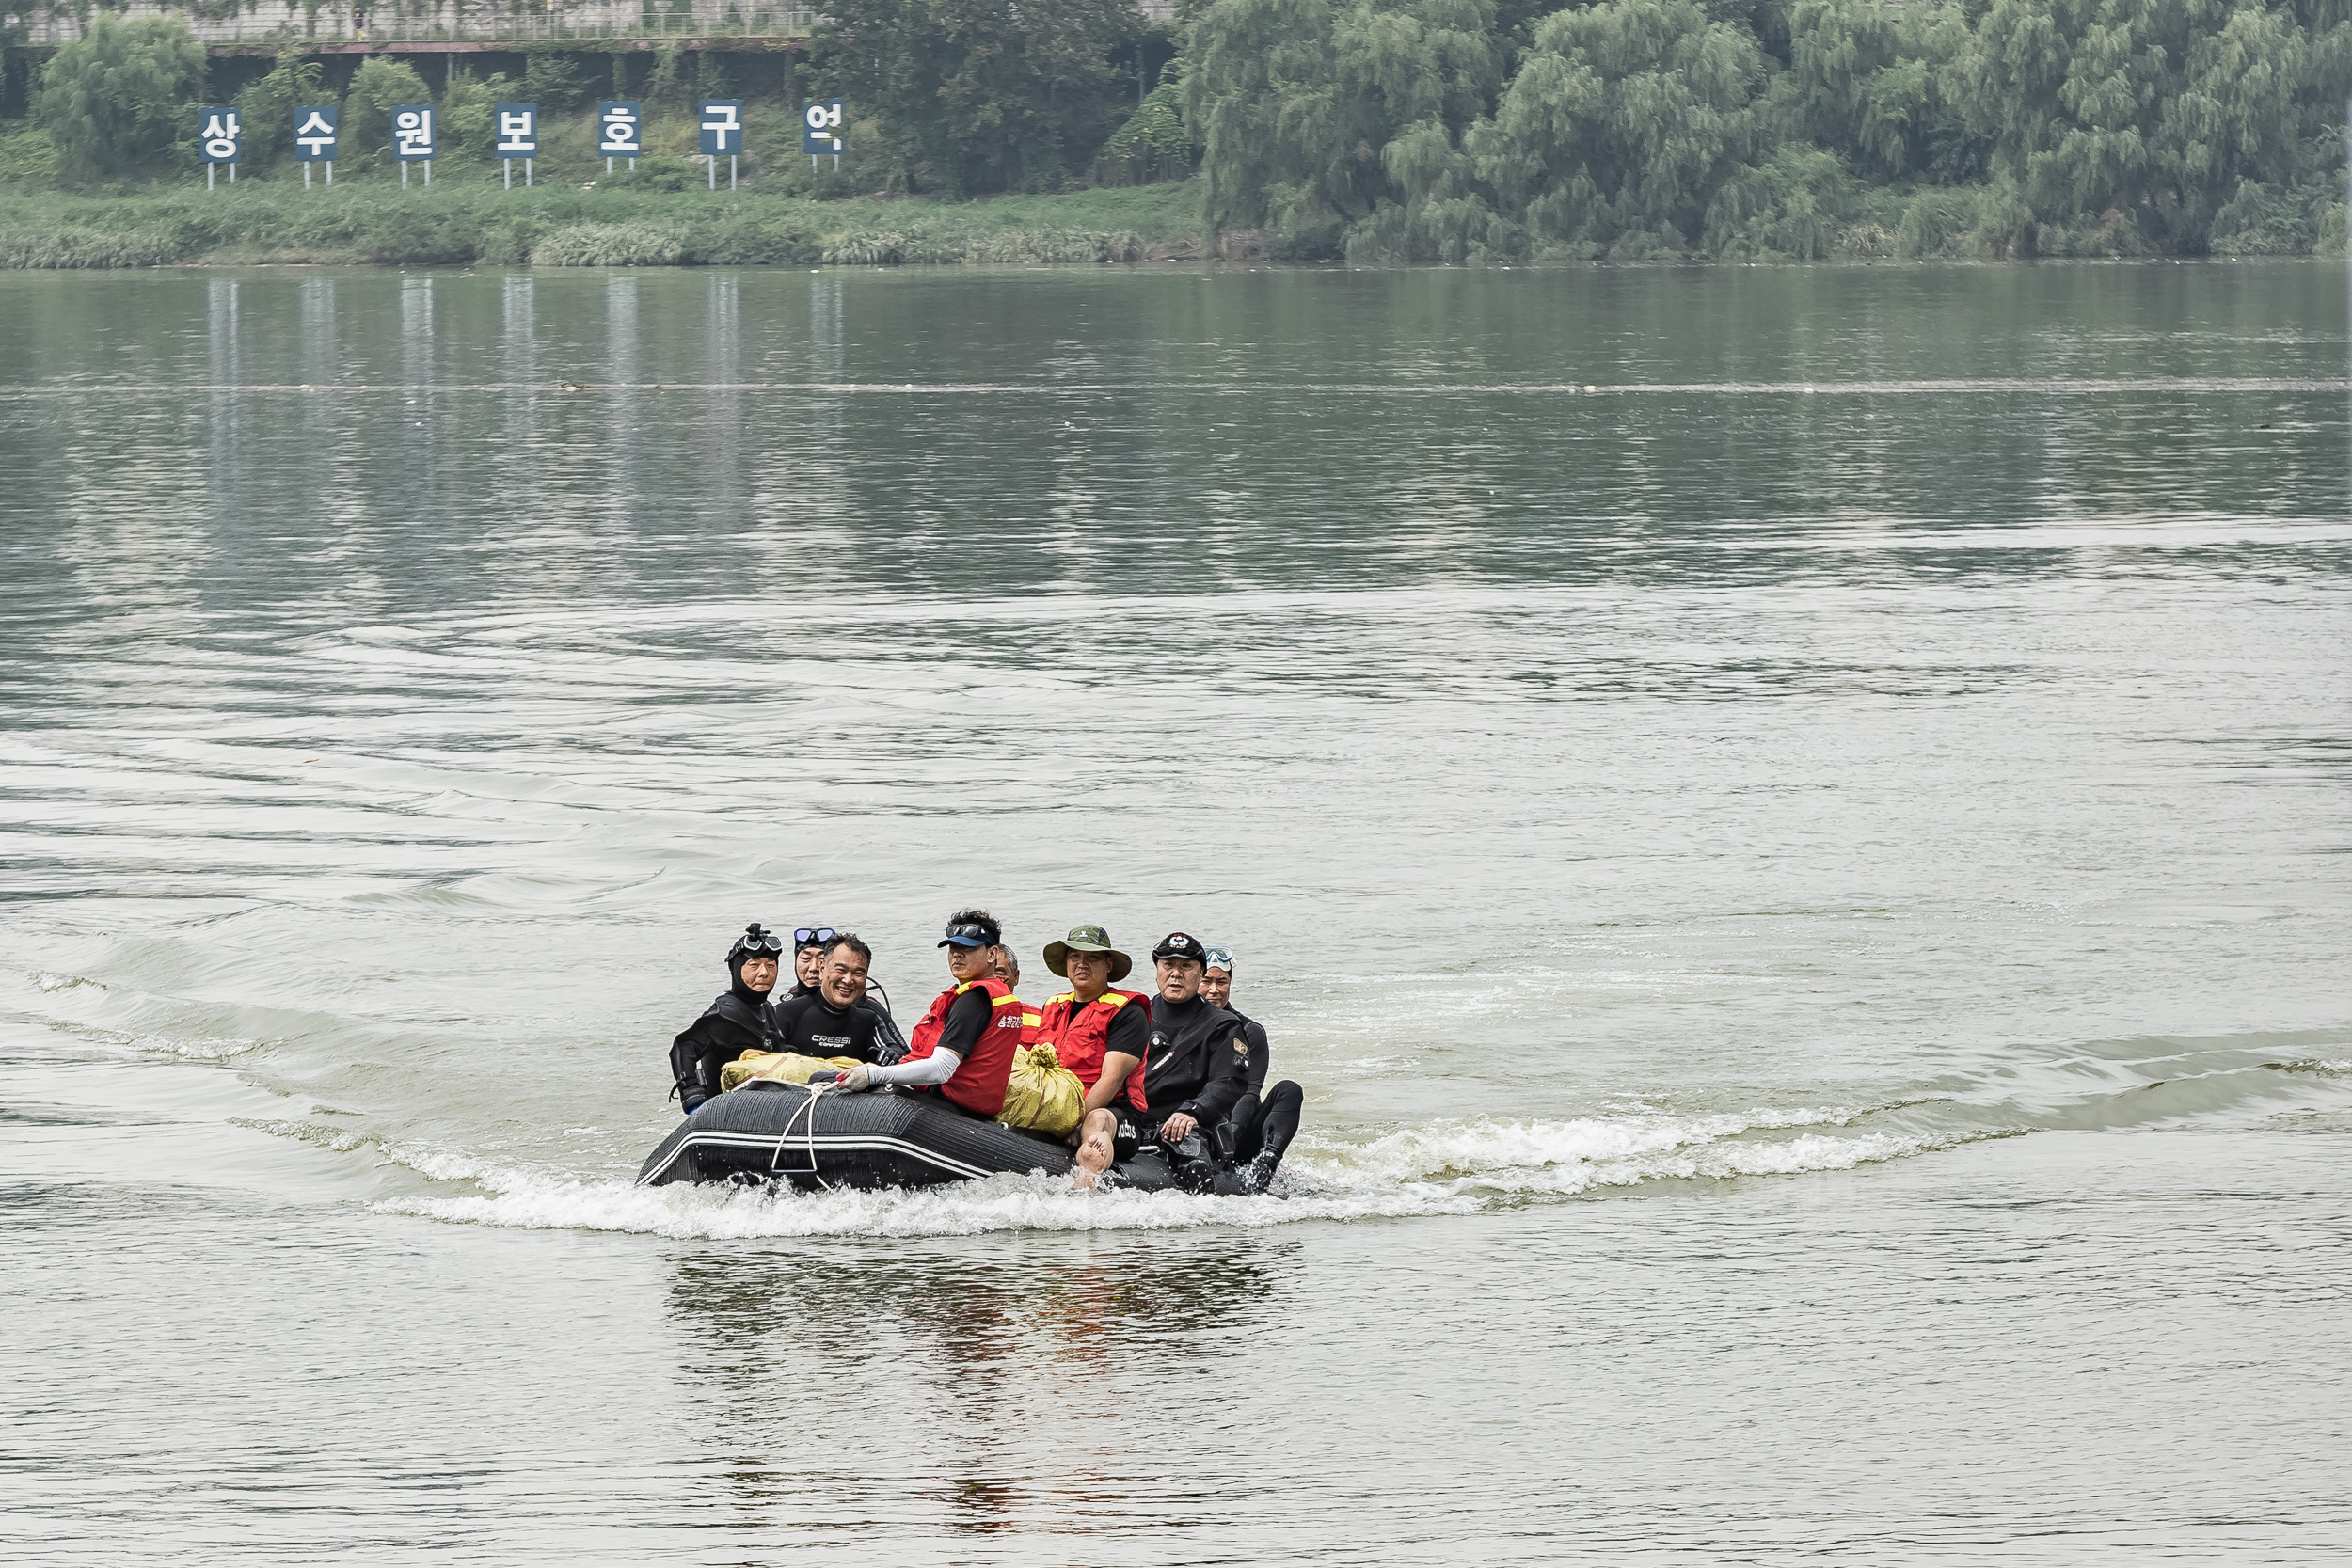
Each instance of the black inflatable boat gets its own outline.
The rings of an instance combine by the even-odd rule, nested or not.
[[[640,1170],[637,1186],[739,1180],[786,1180],[806,1189],[914,1187],[1011,1174],[1068,1175],[1075,1169],[1073,1149],[1059,1140],[969,1117],[924,1096],[889,1090],[812,1093],[802,1085],[757,1080],[707,1101],[654,1150]],[[1177,1186],[1174,1173],[1158,1149],[1148,1148],[1112,1168],[1120,1185],[1150,1190]]]

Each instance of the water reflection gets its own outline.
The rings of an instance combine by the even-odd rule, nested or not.
[[[1210,1234],[1083,1239],[1060,1245],[998,1238],[972,1250],[863,1257],[855,1250],[735,1256],[691,1253],[675,1261],[669,1312],[701,1442],[726,1461],[737,1499],[747,1513],[828,1496],[839,1506],[871,1506],[873,1486],[920,1495],[951,1530],[986,1534],[1030,1526],[1041,1517],[1084,1522],[1136,1490],[1130,1456],[1138,1434],[1163,1423],[1191,1424],[1183,1380],[1216,1377],[1224,1354],[1267,1315],[1283,1278],[1296,1275],[1301,1243],[1295,1238]]]

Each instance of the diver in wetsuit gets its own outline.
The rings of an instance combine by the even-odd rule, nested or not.
[[[1201,996],[1207,1001],[1231,1012],[1243,1022],[1241,1041],[1248,1089],[1224,1120],[1213,1130],[1212,1142],[1225,1168],[1219,1170],[1214,1189],[1220,1193],[1256,1194],[1265,1191],[1299,1125],[1304,1092],[1296,1082],[1284,1080],[1265,1089],[1270,1055],[1264,1026],[1231,1006],[1231,990],[1234,962],[1231,949],[1213,945],[1205,950]]]
[[[830,926],[798,927],[793,931],[795,982],[786,996],[777,998],[778,1003],[790,998],[816,994],[820,990],[822,966],[832,942],[839,933]]]
[[[1146,1144],[1160,1147],[1182,1184],[1194,1191],[1208,1191],[1216,1176],[1205,1132],[1225,1120],[1247,1088],[1241,1020],[1200,996],[1205,946],[1188,933],[1173,932],[1152,950],[1159,993],[1152,1000],[1145,1057],[1140,1064],[1122,1053],[1105,1054],[1103,1081],[1110,1081],[1123,1067],[1127,1073],[1122,1091],[1102,1111],[1089,1112],[1081,1128],[1082,1139],[1099,1132],[1101,1117],[1111,1116],[1114,1160],[1125,1161]]]
[[[671,1052],[675,1091],[689,1115],[720,1091],[722,1067],[748,1051],[774,1051],[782,1048],[768,1000],[778,974],[783,939],[754,922],[735,942],[726,958],[730,990],[717,997],[704,1014],[675,1038]]]
[[[818,986],[771,1004],[775,1025],[784,1039],[783,1049],[816,1057],[851,1057],[869,1064],[890,1060],[894,1050],[903,1048],[884,1012],[866,995],[871,949],[852,932],[837,932],[822,946]]]

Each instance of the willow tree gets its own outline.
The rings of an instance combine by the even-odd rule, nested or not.
[[[61,45],[41,71],[36,112],[57,152],[62,170],[72,177],[98,179],[119,175],[167,151],[178,139],[194,137],[196,100],[203,88],[205,55],[184,21],[175,16],[123,21],[111,11],[99,9],[90,18],[87,34]]]
[[[2159,248],[2199,248],[2217,210],[2245,182],[2292,182],[2342,159],[2342,108],[2352,79],[2352,22],[2344,0],[2317,0],[2300,7],[2252,0],[1994,0],[1952,71],[1973,125],[1992,140],[1994,175],[2015,184],[2042,222],[2063,222],[2080,215],[2133,230]]]
[[[1187,119],[1203,149],[1207,217],[1212,229],[1264,228],[1294,254],[1329,254],[1345,245],[1350,229],[1422,200],[1459,161],[1458,137],[1489,105],[1506,58],[1487,0],[1218,0],[1195,21],[1184,80]]]
[[[1490,121],[1476,127],[1467,141],[1479,175],[1507,209],[1521,212],[1532,237],[1596,254],[1612,248],[1627,256],[1682,249],[1698,239],[1711,198],[1769,138],[1759,106],[1768,63],[1754,32],[1742,24],[1712,21],[1693,0],[1610,0],[1590,8],[1559,12],[1536,26],[1534,40]]]

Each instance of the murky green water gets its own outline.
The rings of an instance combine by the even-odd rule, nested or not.
[[[18,1560],[1102,1562],[2333,1562],[2352,1547],[2341,1279],[2352,1259],[2347,442],[2344,278],[2324,265],[1447,274],[1204,272],[0,275],[0,1197],[8,1416],[0,1543]],[[1089,919],[1135,948],[1179,926],[1240,950],[1237,995],[1309,1092],[1309,1132],[1278,1201],[1064,1196],[1041,1180],[902,1196],[632,1191],[635,1162],[667,1128],[665,1043],[717,989],[727,935],[748,919],[855,926],[903,1014],[935,990],[933,927],[975,899],[1003,915],[1043,997],[1042,942]]]

